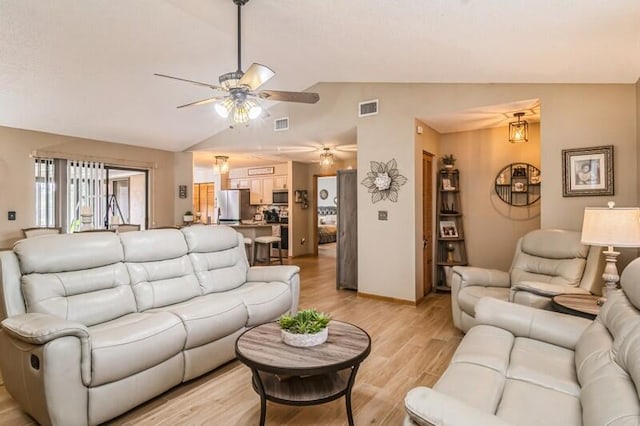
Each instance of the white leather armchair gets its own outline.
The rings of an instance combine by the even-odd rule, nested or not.
[[[603,260],[600,247],[592,247],[581,244],[579,232],[551,229],[544,229],[530,232],[518,240],[512,264],[508,272],[492,269],[473,267],[454,267],[452,281],[452,311],[454,325],[466,333],[475,323],[475,308],[478,301],[485,296],[543,309],[549,309],[552,296],[560,294],[572,293],[583,294],[601,294]]]

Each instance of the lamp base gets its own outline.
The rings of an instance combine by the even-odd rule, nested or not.
[[[615,291],[617,288],[617,284],[620,278],[616,265],[617,259],[620,253],[609,249],[611,250],[603,251],[605,258],[606,263],[602,277],[605,282],[605,285],[603,289],[603,295],[598,301],[599,305],[600,304],[604,303],[609,295],[609,293]]]

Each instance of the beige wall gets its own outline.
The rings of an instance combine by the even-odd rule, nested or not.
[[[174,223],[179,224],[183,223],[183,217],[185,212],[194,210],[193,203],[193,184],[194,180],[193,165],[193,154],[190,152],[186,152],[182,153],[173,153],[174,173],[173,197],[174,201]],[[178,197],[179,185],[187,185],[187,197],[182,199]]]
[[[174,161],[174,153],[158,150],[51,134],[4,127],[0,127],[0,247],[10,246],[14,241],[22,237],[20,229],[33,226],[35,218],[34,179],[33,159],[30,155],[33,151],[44,152],[60,156],[95,161],[102,161],[108,164],[150,169],[150,226],[172,225],[179,222],[175,212],[174,205],[177,198],[177,187],[174,183],[175,166]],[[7,210],[17,211],[17,221],[7,221]]]
[[[584,206],[604,205],[610,197],[562,197],[561,149],[613,144],[615,148],[616,195],[611,198],[619,205],[636,205],[638,200],[637,84],[600,85],[538,84],[404,84],[322,83],[310,88],[320,94],[321,100],[314,107],[304,106],[289,111],[292,127],[289,132],[274,132],[251,128],[224,132],[202,143],[203,147],[223,143],[241,143],[248,138],[259,139],[264,144],[296,144],[316,134],[320,140],[338,132],[357,127],[359,181],[363,178],[371,161],[386,161],[396,157],[401,173],[410,179],[401,189],[398,203],[386,201],[373,205],[365,187],[359,186],[358,201],[359,291],[414,301],[421,283],[416,267],[422,254],[418,240],[421,209],[418,195],[421,172],[416,155],[419,151],[414,133],[415,118],[427,119],[432,116],[457,112],[472,108],[509,103],[515,101],[537,99],[541,102],[540,145],[540,165],[543,172],[542,198],[540,206],[540,223],[542,227],[557,227],[580,230]],[[357,118],[357,103],[369,99],[380,99],[380,115]],[[470,181],[467,189],[491,199],[488,183]],[[390,219],[384,223],[377,220],[377,210],[388,210]],[[275,116],[285,111],[277,105],[270,112]],[[467,208],[468,221],[474,213]],[[503,232],[515,234],[510,229]]]
[[[536,123],[529,123],[529,142],[517,144],[508,142],[508,127],[504,127],[441,135],[441,149],[443,154],[453,154],[457,160],[455,165],[460,171],[460,192],[466,245],[469,263],[474,266],[507,270],[510,266],[517,239],[532,230],[540,228],[540,201],[528,207],[513,207],[500,200],[494,189],[495,178],[501,169],[511,163],[522,162],[540,167],[540,126]],[[542,169],[543,182],[545,182],[545,173]]]

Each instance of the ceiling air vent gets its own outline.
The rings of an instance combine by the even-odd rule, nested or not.
[[[359,102],[358,117],[364,117],[378,114],[378,99],[367,101]]]
[[[284,118],[275,119],[274,122],[274,131],[281,131],[288,130],[289,128],[289,118],[287,117],[282,117]]]

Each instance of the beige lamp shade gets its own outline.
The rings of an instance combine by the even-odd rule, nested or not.
[[[631,208],[605,208],[585,207],[581,240],[583,244],[598,246],[625,247],[640,247],[640,208],[635,207]]]

